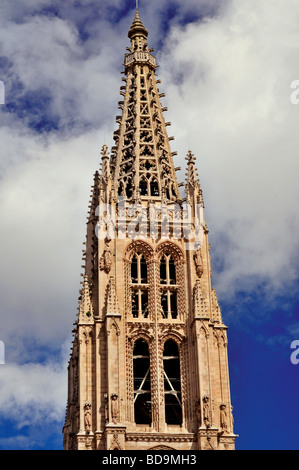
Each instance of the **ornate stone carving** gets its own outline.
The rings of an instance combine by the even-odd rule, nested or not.
[[[204,396],[203,399],[203,425],[207,427],[208,428],[210,428],[212,424],[212,415],[210,405],[210,400],[208,396]]]
[[[110,446],[110,450],[122,450],[122,448],[119,441],[118,436],[119,435],[115,432],[113,435],[113,439]]]
[[[222,319],[221,310],[218,301],[216,291],[215,289],[212,289],[212,319],[213,321],[218,323],[222,323]]]
[[[194,260],[196,269],[196,273],[199,279],[200,277],[201,279],[204,270],[203,267],[203,263],[202,256],[200,248],[195,254],[194,256]]]
[[[84,407],[84,425],[86,433],[90,433],[91,429],[92,422],[91,419],[91,404],[88,402],[87,402]]]
[[[220,426],[223,432],[226,433],[228,432],[227,418],[226,405],[227,404],[221,404],[220,407]]]
[[[81,337],[80,341],[82,344],[83,340],[86,345],[88,345],[89,344],[91,339],[92,339],[92,327],[90,326],[86,326],[84,325],[81,333]]]
[[[114,276],[110,276],[109,282],[107,287],[106,298],[106,314],[109,315],[119,315],[120,311],[119,308],[118,299],[116,291],[115,279]],[[119,329],[118,325],[117,328]]]
[[[91,293],[87,275],[85,275],[84,278],[83,287],[81,290],[79,309],[79,319],[81,323],[93,323],[93,307],[91,299]]]
[[[105,245],[105,247],[101,259],[100,257],[99,266],[100,270],[104,271],[107,275],[110,272],[112,264],[112,251],[110,247],[109,248],[109,244],[106,240]]]
[[[194,316],[197,318],[201,318],[205,319],[209,318],[209,314],[207,301],[205,297],[202,289],[201,282],[199,279],[197,279],[193,290],[193,298]]]
[[[118,395],[116,394],[112,394],[111,397],[111,418],[113,423],[116,424],[118,423],[119,415],[119,406]]]

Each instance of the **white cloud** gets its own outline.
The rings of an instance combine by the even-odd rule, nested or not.
[[[289,0],[287,9],[284,1],[268,2],[238,0],[230,2],[230,7],[223,10],[221,15],[201,23],[190,24],[184,30],[174,26],[167,41],[167,47],[161,58],[161,70],[164,80],[170,116],[175,128],[171,132],[177,136],[176,147],[182,158],[190,145],[198,157],[198,166],[206,203],[206,215],[213,241],[212,252],[223,262],[223,272],[217,275],[217,287],[221,296],[229,297],[237,290],[254,291],[259,283],[265,283],[273,294],[284,288],[295,279],[297,274],[295,262],[298,258],[298,241],[299,215],[296,202],[298,198],[298,149],[299,139],[298,128],[299,108],[290,104],[290,83],[299,76],[297,65],[297,48],[299,41],[298,27],[299,3]]]
[[[94,42],[92,48],[81,42],[78,31],[74,25],[68,21],[59,18],[32,16],[20,24],[6,22],[0,30],[1,55],[7,58],[11,63],[6,81],[6,102],[15,106],[18,100],[32,92],[46,91],[48,100],[44,103],[42,94],[39,105],[39,112],[59,120],[59,130],[70,129],[80,131],[83,125],[96,128],[109,116],[112,120],[111,107],[114,98],[113,109],[117,109],[117,99],[120,82],[118,73],[121,67],[119,59],[119,70],[116,69],[116,57],[118,57],[118,50],[115,43],[107,42],[102,48]],[[107,30],[108,26],[105,22],[100,30],[103,36]],[[30,103],[28,103],[29,109],[23,109],[26,118],[30,109]],[[12,84],[19,83],[18,89]],[[103,39],[98,37],[100,45]],[[111,31],[107,36],[111,36]]]
[[[3,143],[0,150],[0,161],[5,160],[7,148],[14,164],[5,168],[0,186],[0,197],[1,243],[0,247],[1,265],[1,315],[2,319],[1,332],[2,340],[6,340],[7,335],[28,336],[32,335],[40,341],[60,341],[65,333],[64,328],[75,319],[80,278],[82,249],[82,244],[85,239],[85,223],[93,172],[99,167],[100,145],[100,135],[96,131],[62,141],[54,137],[45,142],[31,134],[21,135],[2,128],[0,137]]]
[[[56,422],[61,423],[64,413],[66,401],[66,367],[63,363],[63,366],[51,363],[45,365],[37,364],[28,364],[20,366],[16,364],[8,364],[0,368],[0,410],[2,418],[17,423],[17,428],[20,429],[26,426],[39,426],[42,424],[46,425],[50,422]]]

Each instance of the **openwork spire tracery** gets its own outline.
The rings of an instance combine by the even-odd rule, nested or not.
[[[174,202],[181,199],[172,158],[172,154],[169,141],[173,138],[167,136],[166,126],[171,124],[166,122],[162,113],[168,109],[162,107],[161,100],[164,96],[159,91],[155,73],[157,67],[155,58],[152,54],[153,49],[149,49],[147,41],[148,32],[141,21],[138,10],[128,34],[131,41],[131,46],[125,56],[124,66],[125,68],[123,80],[125,84],[121,88],[120,93],[124,99],[118,103],[122,114],[115,119],[120,126],[114,134],[115,145],[112,149],[112,153],[110,162],[111,174],[114,184],[115,198],[122,196],[130,200],[149,199],[163,199]]]

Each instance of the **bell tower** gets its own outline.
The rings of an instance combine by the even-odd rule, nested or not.
[[[117,129],[114,133],[115,144],[109,151],[105,144],[102,149],[101,170],[95,172],[87,221],[87,235],[83,252],[84,272],[77,317],[73,332],[73,343],[68,369],[68,400],[63,434],[65,450],[150,450],[154,449],[193,450],[233,450],[235,442],[230,392],[227,350],[227,328],[224,324],[216,293],[212,287],[208,235],[208,229],[205,222],[203,196],[195,165],[196,159],[190,150],[186,157],[186,182],[178,184],[174,162],[175,153],[171,150],[167,127],[171,124],[164,119],[165,108],[160,104],[163,96],[158,87],[156,60],[147,42],[148,33],[137,11],[129,32],[130,46],[125,54],[123,84],[120,89],[119,114],[116,118]]]

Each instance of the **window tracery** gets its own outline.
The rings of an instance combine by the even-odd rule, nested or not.
[[[133,318],[148,318],[149,314],[148,299],[148,275],[147,264],[145,258],[143,254],[138,251],[133,257],[131,263],[131,312]]]
[[[134,420],[136,424],[145,424],[150,425],[152,421],[151,400],[151,385],[150,362],[150,356],[148,344],[144,339],[137,339],[134,344],[133,353],[133,372],[134,394]]]
[[[181,385],[180,356],[178,347],[175,341],[171,340],[167,340],[164,345],[163,358],[164,387],[165,419],[166,424],[182,424],[182,406]]]
[[[160,264],[160,276],[161,298],[161,317],[164,319],[175,319],[178,317],[177,298],[177,293],[178,287],[176,283],[176,269],[174,259],[168,252],[161,257]]]

